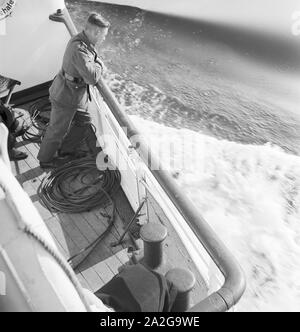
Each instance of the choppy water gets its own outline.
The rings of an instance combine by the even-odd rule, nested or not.
[[[71,13],[80,30],[89,11],[95,10],[104,14],[112,23],[111,33],[101,52],[109,69],[105,77],[120,102],[156,146],[164,149],[172,142],[179,142],[187,135],[192,142],[197,142],[196,153],[203,157],[200,169],[173,169],[180,174],[178,180],[203,214],[242,264],[248,278],[248,290],[240,305],[240,310],[300,310],[300,211],[300,112],[298,107],[300,100],[300,63],[297,49],[292,40],[259,35],[245,30],[201,21],[193,21],[142,11],[137,9],[82,1],[68,1]],[[158,137],[163,137],[164,145],[157,142]],[[173,160],[178,161],[183,156],[175,155]]]

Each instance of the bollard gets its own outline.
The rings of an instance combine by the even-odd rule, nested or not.
[[[172,282],[174,286],[178,289],[178,293],[175,301],[171,311],[174,312],[185,312],[192,307],[191,292],[195,285],[196,281],[194,274],[188,270],[177,268],[170,270],[166,275],[166,279],[171,282]]]
[[[144,243],[144,254],[143,263],[152,270],[156,269],[162,265],[164,260],[163,247],[163,242],[167,236],[167,228],[161,224],[155,223],[148,223],[141,228],[140,232],[140,236]]]

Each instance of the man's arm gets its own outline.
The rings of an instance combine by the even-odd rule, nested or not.
[[[80,44],[76,46],[76,48],[74,56],[74,64],[79,73],[86,83],[92,85],[96,85],[98,81],[99,81],[103,71],[102,65],[100,63],[96,62],[95,61],[93,56],[85,46],[81,44]]]

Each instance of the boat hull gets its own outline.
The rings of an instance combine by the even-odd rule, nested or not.
[[[62,58],[66,44],[70,38],[69,34],[65,27],[49,20],[49,15],[55,12],[59,8],[63,9],[65,7],[64,0],[52,0],[50,1],[30,0],[24,1],[17,1],[10,16],[0,21],[0,74],[21,81],[22,85],[14,90],[17,91],[36,86],[45,82],[52,80],[60,68]]]

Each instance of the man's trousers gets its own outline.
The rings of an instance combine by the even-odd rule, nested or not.
[[[51,101],[52,107],[51,111],[50,122],[43,139],[41,144],[40,149],[38,156],[38,160],[44,163],[52,161],[60,148],[71,127],[72,122],[77,110],[76,108],[69,108],[62,105],[52,100]]]

